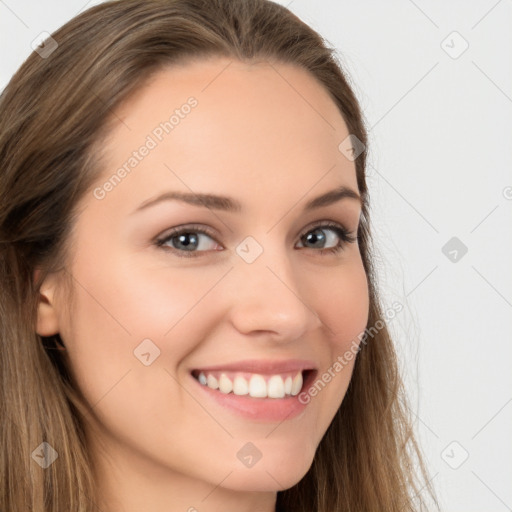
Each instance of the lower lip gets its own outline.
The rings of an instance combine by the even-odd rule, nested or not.
[[[308,404],[301,403],[298,398],[300,394],[279,399],[273,398],[254,398],[247,395],[236,395],[232,393],[223,393],[218,390],[214,390],[202,384],[191,375],[193,380],[203,391],[207,396],[221,405],[248,419],[269,422],[280,422],[294,418],[303,412]],[[307,388],[308,383],[311,379],[313,371],[306,378],[301,391]]]

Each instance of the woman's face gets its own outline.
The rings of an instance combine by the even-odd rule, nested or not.
[[[46,335],[52,314],[64,343],[72,373],[94,413],[90,416],[91,445],[105,491],[111,500],[129,500],[133,510],[155,510],[171,494],[174,505],[202,509],[234,495],[275,497],[275,492],[295,485],[309,469],[316,450],[347,390],[354,361],[348,361],[341,370],[334,363],[352,346],[367,324],[369,303],[367,281],[357,241],[346,241],[337,229],[339,225],[355,237],[362,209],[358,198],[344,197],[307,206],[316,198],[344,187],[358,193],[354,161],[338,148],[350,133],[329,94],[306,71],[283,64],[250,64],[214,58],[161,72],[143,89],[113,113],[120,122],[103,144],[105,166],[101,178],[81,202],[67,271],[73,276],[73,301],[68,303],[55,285],[50,314],[48,306],[38,317],[38,332]],[[174,194],[205,194],[230,198],[188,202],[159,195]],[[331,372],[308,403],[303,392],[327,372]],[[52,290],[51,276],[41,292]],[[309,379],[300,390],[302,376]]]

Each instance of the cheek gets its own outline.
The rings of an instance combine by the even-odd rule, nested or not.
[[[325,428],[318,433],[322,436],[342,402],[351,379],[361,335],[365,330],[368,322],[369,302],[368,283],[366,274],[361,264],[343,266],[330,280],[328,284],[323,283],[322,287],[317,286],[312,295],[317,312],[326,326],[326,342],[328,346],[323,364],[315,380],[308,389],[304,391],[303,399],[307,402],[315,402],[319,410],[318,415],[318,424]],[[324,289],[323,293],[319,293],[320,288]]]
[[[116,264],[103,260],[100,267],[88,264],[90,260],[83,258],[73,269],[75,284],[73,310],[67,313],[70,322],[62,321],[61,335],[67,348],[72,370],[85,394],[93,403],[130,370],[140,371],[149,368],[143,364],[142,354],[150,353],[151,368],[168,368],[171,372],[187,354],[195,349],[194,340],[201,340],[201,331],[208,322],[208,309],[201,307],[201,300],[212,286],[223,274],[222,270],[201,273],[201,279],[194,270],[150,268],[123,263],[122,258],[118,258]],[[142,387],[149,372],[142,372]],[[202,322],[196,321],[200,312]]]
[[[359,341],[359,334],[365,330],[367,324],[369,313],[369,299],[367,278],[363,268],[353,272],[344,282],[342,289],[338,293],[336,304],[337,306],[333,313],[333,330],[340,335],[339,340],[342,348],[346,348],[347,341],[351,345],[353,340]]]
[[[354,340],[359,341],[358,335],[364,331],[367,325],[369,310],[369,297],[367,276],[361,263],[356,262],[340,268],[323,278],[321,287],[318,280],[312,285],[310,294],[312,302],[311,306],[316,310],[325,326],[330,342],[333,359],[349,348]]]
[[[83,268],[74,268],[74,278],[82,284],[75,286],[73,308],[69,313],[69,322],[64,324],[61,333],[65,345],[70,368],[78,386],[102,426],[119,438],[134,444],[142,432],[149,432],[148,425],[154,425],[153,435],[160,439],[166,439],[170,432],[159,429],[169,428],[169,419],[176,415],[176,411],[188,411],[193,418],[205,413],[194,404],[184,404],[180,387],[174,377],[176,368],[202,338],[197,334],[204,326],[197,322],[196,307],[199,299],[206,294],[211,285],[210,279],[204,278],[191,281],[185,272],[162,272],[140,269],[138,273],[120,265],[113,267],[105,266],[88,272]],[[202,315],[207,310],[199,308]],[[203,322],[209,322],[204,315]]]

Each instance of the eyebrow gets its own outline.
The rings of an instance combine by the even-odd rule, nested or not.
[[[167,191],[153,198],[147,199],[131,213],[135,213],[148,208],[164,201],[169,201],[173,200],[183,202],[192,205],[202,206],[211,209],[232,212],[242,212],[242,204],[235,199],[219,195],[199,193],[187,193],[175,191]],[[361,196],[351,188],[345,186],[341,186],[317,197],[309,201],[305,206],[303,210],[305,212],[322,207],[328,206],[346,198],[357,200],[362,207],[363,205],[363,200]]]

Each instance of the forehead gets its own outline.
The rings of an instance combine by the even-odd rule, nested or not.
[[[318,184],[322,190],[342,184],[357,188],[354,163],[344,157],[337,147],[349,134],[341,114],[325,88],[308,72],[289,64],[263,61],[247,63],[221,57],[163,69],[154,75],[149,82],[114,111],[118,123],[103,142],[103,152],[107,163],[104,178],[126,164],[135,151],[151,141],[152,149],[129,170],[129,187],[122,184],[126,192],[131,187],[140,196],[149,196],[165,186],[184,191],[220,192],[239,197],[252,191],[264,192],[270,197],[302,196],[323,179],[326,185]]]
[[[251,107],[262,102],[270,108],[276,107],[276,102],[283,107],[295,107],[293,112],[296,116],[303,115],[309,118],[314,114],[326,127],[336,131],[344,123],[342,117],[324,86],[308,71],[292,64],[267,60],[246,62],[220,57],[211,57],[207,59],[197,59],[163,68],[152,75],[149,81],[116,109],[116,118],[127,121],[134,116],[140,117],[144,111],[149,114],[156,109],[161,113],[181,100],[193,95],[211,110],[215,105],[219,109],[227,112]],[[155,100],[161,100],[159,104],[155,105]]]

